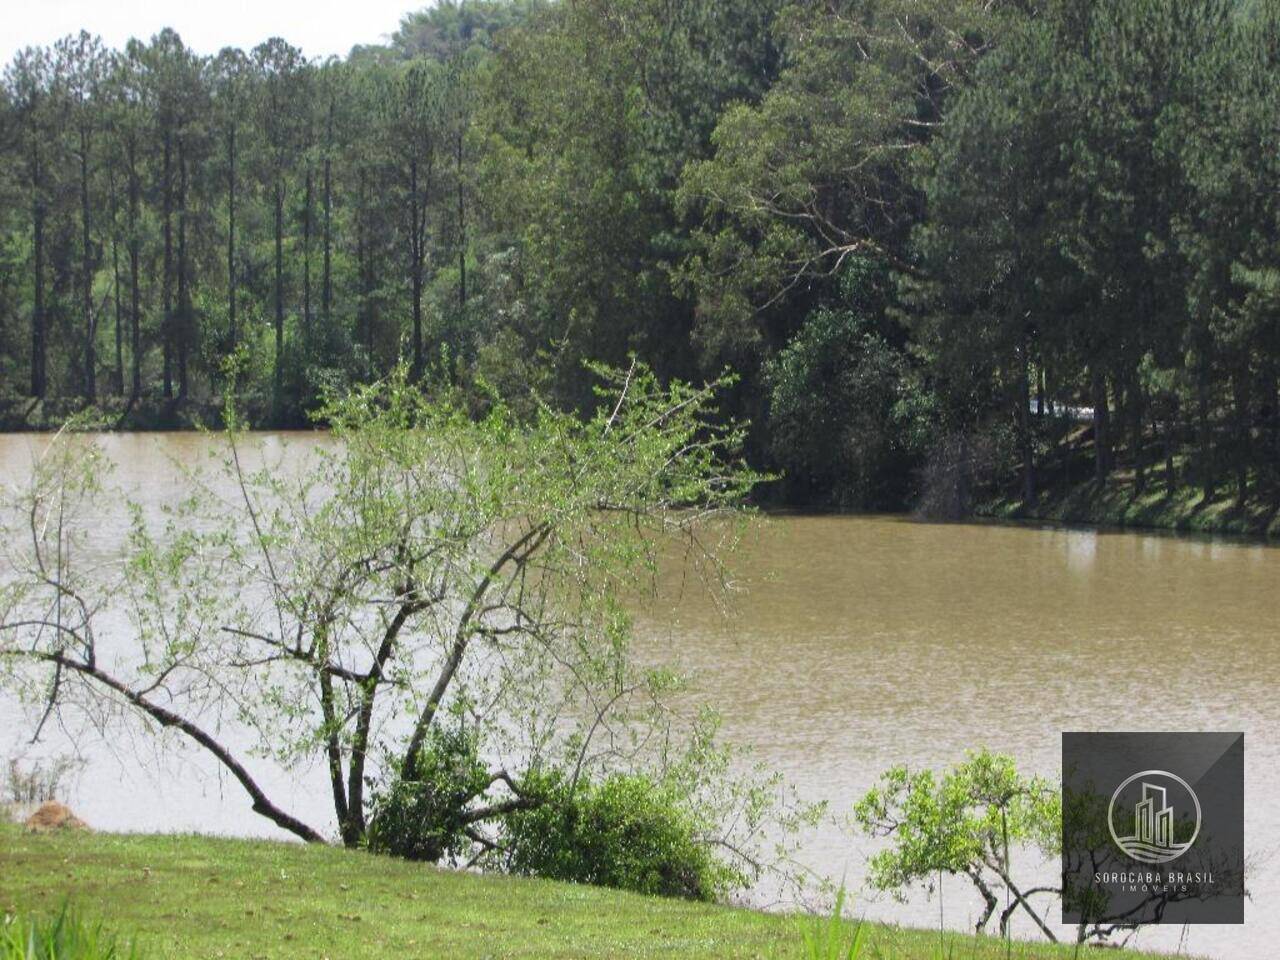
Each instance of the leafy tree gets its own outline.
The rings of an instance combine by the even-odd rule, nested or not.
[[[928,433],[932,402],[903,348],[905,333],[884,316],[885,279],[865,261],[859,261],[846,277],[847,304],[820,309],[811,314],[795,337],[768,363],[764,376],[770,392],[770,448],[789,488],[789,498],[802,502],[828,501],[841,506],[869,509],[900,509],[911,495],[909,478],[918,467]]]
[[[518,257],[517,302],[504,307],[516,322],[509,326],[523,351],[547,350],[557,396],[569,404],[585,404],[591,399],[577,372],[584,357],[620,363],[629,351],[639,352],[665,375],[696,373],[686,346],[692,308],[672,287],[671,274],[687,248],[687,231],[675,206],[674,190],[685,164],[706,153],[717,113],[731,100],[757,98],[771,75],[776,55],[767,30],[778,4],[769,0],[731,0],[675,6],[650,0],[609,3],[575,0],[554,6],[535,28],[505,33],[488,76],[484,125],[488,132],[482,190],[502,198],[500,209],[490,202],[495,231],[512,245]]]
[[[871,858],[868,880],[872,886],[902,896],[909,887],[922,885],[931,890],[940,874],[968,876],[986,905],[975,926],[981,933],[1000,904],[1000,891],[1008,891],[1008,904],[1000,914],[1000,933],[1005,934],[1014,911],[1024,911],[1050,940],[1056,940],[1043,911],[1033,906],[1031,897],[1058,893],[1057,888],[1024,886],[1015,879],[1010,852],[1016,847],[1030,847],[1048,856],[1056,855],[1061,821],[1061,799],[1057,786],[1042,778],[1019,775],[1012,758],[982,750],[970,753],[965,760],[940,775],[928,770],[912,771],[904,766],[894,766],[854,806],[854,819],[868,835],[888,838],[891,845]]]
[[[436,840],[403,851],[442,857],[465,839],[476,855],[502,850],[506,817],[545,803],[537,776],[560,770],[570,783],[646,768],[649,744],[680,736],[666,705],[678,683],[668,670],[638,663],[630,653],[630,620],[621,601],[667,550],[682,549],[693,574],[723,583],[720,549],[756,476],[739,460],[740,429],[716,425],[715,386],[660,385],[652,373],[635,365],[628,372],[596,369],[606,383],[589,420],[543,408],[532,423],[520,423],[500,404],[475,420],[451,393],[432,398],[401,368],[391,380],[336,401],[326,412],[337,441],[295,475],[251,467],[253,453],[231,417],[223,488],[193,475],[198,492],[158,526],[138,512],[113,573],[80,562],[85,526],[75,522],[104,492],[102,455],[91,438],[66,432],[53,444],[8,518],[24,528],[9,538],[21,576],[6,583],[0,604],[0,661],[5,687],[21,698],[44,691],[36,713],[89,720],[112,716],[115,707],[174,731],[212,755],[244,789],[257,813],[304,840],[322,841],[326,825],[303,822],[270,797],[220,730],[219,716],[257,734],[267,753],[284,764],[318,760],[329,775],[337,833],[348,846],[369,840],[372,803],[375,843],[395,835],[396,810],[416,816],[438,811]],[[751,857],[762,826],[762,794],[740,794],[753,813],[724,818],[751,833],[717,836]],[[731,779],[706,742],[684,773]],[[453,800],[433,789],[460,764],[472,773],[445,778]],[[230,491],[244,509],[232,512],[217,490]],[[470,740],[449,740],[462,717]]]
[[[850,256],[906,268],[904,243],[921,210],[910,167],[940,124],[945,100],[985,50],[984,30],[996,26],[989,3],[879,3],[788,4],[774,28],[784,53],[781,74],[758,103],[733,103],[718,120],[713,137],[715,156],[689,166],[680,181],[680,201],[703,216],[694,254],[681,266],[681,276],[699,299],[695,339],[709,363],[749,368],[761,352],[780,346],[792,331],[786,319],[812,300],[814,284],[837,276]]]
[[[453,61],[459,54],[473,47],[492,48],[503,31],[526,24],[550,6],[549,0],[445,0],[425,8],[405,15],[390,40],[390,48],[399,57],[405,59],[424,58],[441,62]]]

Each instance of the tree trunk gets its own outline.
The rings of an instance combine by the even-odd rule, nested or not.
[[[113,187],[112,217],[113,225],[112,249],[115,351],[114,391],[117,396],[123,396],[124,391],[123,343],[121,281],[121,273],[119,255],[118,215]]]
[[[1029,353],[1025,340],[1017,355],[1019,388],[1017,392],[1019,445],[1021,452],[1023,481],[1022,488],[1023,503],[1028,506],[1034,503],[1036,495],[1036,489],[1033,445],[1031,435],[1030,410]]]
[[[274,190],[274,228],[275,262],[274,298],[275,308],[275,344],[273,390],[273,419],[278,425],[281,421],[283,413],[283,345],[284,323],[283,278],[283,185],[277,180]]]
[[[303,218],[303,353],[309,357],[312,340],[311,290],[310,260],[312,225],[313,185],[313,174],[309,166],[306,170]]]
[[[1207,503],[1215,497],[1216,468],[1209,410],[1209,389],[1207,381],[1207,374],[1203,360],[1197,378],[1197,396],[1198,404],[1197,417],[1199,444],[1199,477],[1204,499]]]
[[[36,132],[33,128],[32,169],[33,274],[33,297],[32,330],[31,393],[35,398],[43,398],[47,389],[46,370],[47,357],[46,336],[46,322],[44,296],[44,222],[45,216],[38,147],[35,143]]]
[[[237,303],[237,279],[235,265],[236,191],[236,126],[233,120],[228,130],[227,145],[228,167],[228,226],[227,249],[228,301],[228,332],[230,350],[235,351],[238,337],[236,311]]]
[[[421,248],[421,234],[419,228],[420,217],[418,187],[418,165],[416,159],[410,161],[410,215],[411,221],[410,240],[412,295],[413,345],[413,361],[412,372],[415,380],[421,376],[423,371],[423,348],[421,303],[423,282],[422,271],[423,256]]]
[[[163,310],[161,336],[163,359],[163,395],[166,400],[173,399],[172,365],[172,328],[173,324],[172,293],[173,254],[172,243],[172,185],[170,136],[166,131],[163,144],[163,234],[164,252],[163,275]]]
[[[323,172],[323,237],[322,316],[326,331],[331,329],[331,302],[332,298],[331,275],[331,249],[332,245],[331,222],[331,159],[326,153]]]
[[[1095,372],[1092,377],[1092,388],[1094,407],[1095,479],[1099,485],[1105,482],[1110,472],[1109,432],[1109,411],[1105,376]]]
[[[188,376],[190,347],[194,337],[194,318],[190,290],[187,251],[187,162],[185,144],[180,139],[178,151],[179,181],[178,208],[177,305],[177,320],[175,332],[175,341],[178,369],[178,398],[183,401],[188,395]]]
[[[466,264],[467,242],[465,211],[465,187],[463,179],[464,141],[463,133],[458,134],[456,149],[457,208],[458,230],[458,252],[459,286],[458,291],[460,312],[465,314],[466,300]]]
[[[1145,405],[1141,387],[1135,378],[1131,381],[1127,407],[1130,427],[1130,447],[1134,468],[1135,482],[1134,487],[1135,495],[1143,495],[1146,487],[1146,472],[1143,424]]]
[[[85,352],[84,387],[86,400],[91,404],[96,402],[96,328],[92,300],[93,270],[92,263],[90,206],[89,197],[89,153],[90,143],[88,131],[82,125],[80,132],[80,154],[79,158],[82,241],[82,307],[84,314],[83,321],[85,325]]]
[[[130,177],[129,192],[129,231],[131,342],[132,383],[131,398],[135,402],[141,395],[141,322],[139,221],[140,215],[140,185],[137,173],[134,148],[129,146]]]
[[[1237,493],[1236,504],[1238,510],[1243,511],[1247,502],[1248,494],[1248,471],[1252,456],[1251,427],[1249,410],[1250,392],[1249,372],[1246,359],[1233,377],[1233,396],[1236,427],[1236,434],[1234,446],[1235,473]]]

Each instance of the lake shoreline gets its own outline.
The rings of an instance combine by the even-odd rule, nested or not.
[[[786,504],[763,497],[756,504],[763,516],[889,516],[932,523],[1002,523],[1035,524],[1125,532],[1163,532],[1181,535],[1226,537],[1243,542],[1280,543],[1280,507],[1252,499],[1241,514],[1230,491],[1220,490],[1217,499],[1205,505],[1199,488],[1182,486],[1170,494],[1156,483],[1142,496],[1135,497],[1127,480],[1107,485],[1100,491],[1092,480],[1064,490],[1056,486],[1041,493],[1035,502],[1029,505],[1017,493],[1002,493],[979,500],[967,516],[949,520],[922,516],[913,510],[879,511],[848,510],[819,504]],[[117,435],[165,435],[221,429],[222,407],[212,401],[176,400],[158,403],[148,401],[132,406],[118,398],[107,407],[50,410],[27,403],[28,415],[23,417],[19,403],[0,404],[0,435],[36,435],[53,433],[72,416],[83,417],[79,427]],[[299,420],[277,427],[251,426],[253,432],[289,434],[326,434],[327,425]]]
[[[1246,541],[1273,543],[1280,539],[1280,509],[1252,498],[1241,511],[1233,495],[1220,493],[1216,500],[1206,503],[1199,488],[1180,487],[1171,494],[1161,491],[1135,496],[1127,486],[1107,486],[1100,491],[1092,481],[1064,492],[1052,491],[1044,493],[1031,505],[1017,496],[1001,496],[979,503],[972,512],[977,519],[1024,522],[1045,522],[1067,526],[1081,526],[1132,532],[1163,531],[1181,534],[1225,536]]]

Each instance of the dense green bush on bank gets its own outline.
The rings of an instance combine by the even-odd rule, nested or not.
[[[643,893],[707,901],[722,899],[748,882],[746,875],[715,856],[703,837],[715,825],[702,822],[686,795],[675,785],[644,774],[614,774],[595,781],[554,772],[525,776],[501,829],[488,835],[493,846],[476,861],[521,875],[606,886]],[[475,823],[468,815],[468,807],[493,781],[478,756],[476,738],[457,727],[431,736],[412,782],[398,777],[374,798],[368,838],[369,850],[417,861],[461,863],[474,844]]]
[[[673,786],[657,782],[646,776],[617,774],[596,783],[582,782],[574,786],[556,777],[545,786],[545,802],[513,817],[509,825],[511,850],[509,866],[515,873],[620,888],[647,894],[713,901],[744,885],[745,877],[718,859],[700,839],[702,825]]]

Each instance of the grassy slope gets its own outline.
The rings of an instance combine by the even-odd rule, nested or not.
[[[645,897],[596,888],[498,876],[476,876],[331,848],[201,837],[88,834],[34,835],[0,824],[0,910],[55,911],[67,897],[88,917],[101,916],[120,934],[138,936],[151,958],[178,960],[201,958],[329,958],[526,957],[549,958],[654,957],[798,957],[797,919],[744,910]],[[938,933],[878,926],[872,931],[870,956],[882,960],[935,960]],[[972,960],[1004,958],[1003,943],[958,936],[952,956]],[[1016,943],[1011,956],[1025,960],[1074,956],[1070,949]],[[1144,955],[1086,950],[1082,955],[1132,960]]]
[[[1280,539],[1280,515],[1268,508],[1253,505],[1242,514],[1225,498],[1205,505],[1198,491],[1182,489],[1173,498],[1159,493],[1151,493],[1135,498],[1125,489],[1110,489],[1098,494],[1091,483],[1064,495],[1052,493],[1042,495],[1034,505],[1029,507],[1016,498],[999,499],[979,506],[975,512],[980,516],[1003,519],[1032,519],[1063,523],[1237,535],[1255,538]]]
[[[1101,489],[1092,479],[1065,490],[1054,484],[1042,491],[1034,504],[1026,506],[1016,494],[996,499],[978,506],[976,513],[981,516],[1008,519],[1037,519],[1063,523],[1142,528],[1153,528],[1280,539],[1280,514],[1271,498],[1261,495],[1249,502],[1243,511],[1238,509],[1233,490],[1225,485],[1212,502],[1205,503],[1200,489],[1183,486],[1169,494],[1159,479],[1150,480],[1145,494],[1135,496],[1131,476],[1120,472]]]

